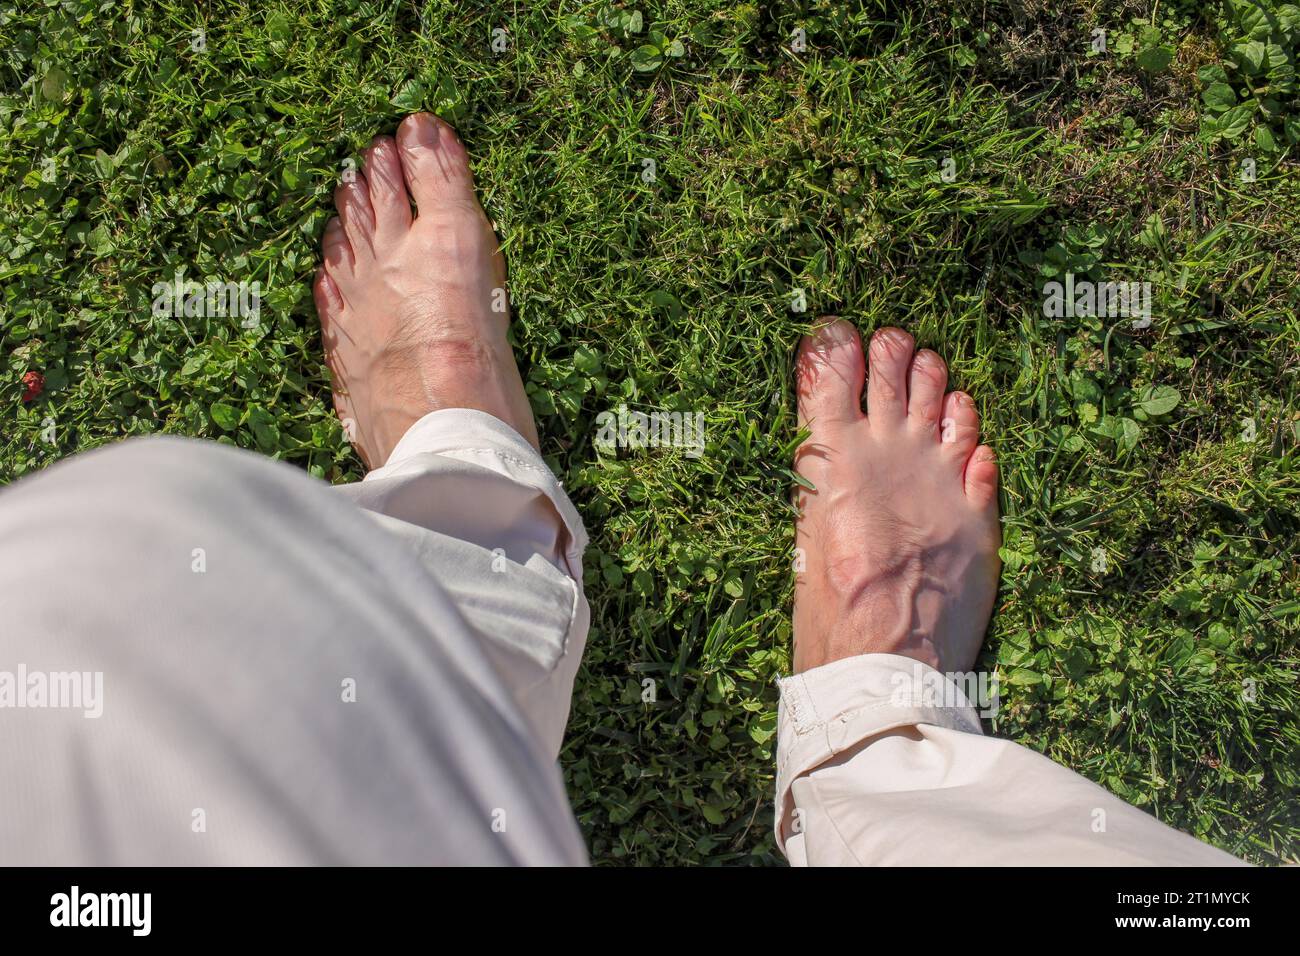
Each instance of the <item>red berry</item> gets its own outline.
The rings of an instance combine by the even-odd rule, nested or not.
[[[21,400],[25,403],[31,401],[42,393],[44,386],[44,377],[39,371],[28,371],[23,375],[24,393]]]

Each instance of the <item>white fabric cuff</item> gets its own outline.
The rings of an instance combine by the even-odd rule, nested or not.
[[[983,734],[976,711],[959,686],[937,670],[913,658],[890,654],[873,653],[846,658],[780,680],[775,824],[778,844],[784,852],[786,825],[794,810],[791,792],[794,781],[831,758],[872,737],[891,730],[923,723],[975,734]]]
[[[475,409],[455,408],[430,412],[413,424],[399,441],[384,465],[368,473],[363,481],[420,473],[426,470],[421,456],[432,455],[459,460],[485,468],[541,493],[553,504],[568,533],[564,556],[576,580],[581,581],[582,556],[589,540],[580,517],[559,481],[536,450],[516,430],[490,414]]]

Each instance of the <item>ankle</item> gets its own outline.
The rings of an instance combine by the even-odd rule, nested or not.
[[[801,672],[851,657],[874,653],[886,653],[910,658],[942,671],[947,663],[935,642],[927,635],[911,632],[903,634],[883,634],[867,626],[859,626],[846,620],[829,627],[815,637],[796,637],[794,672]]]

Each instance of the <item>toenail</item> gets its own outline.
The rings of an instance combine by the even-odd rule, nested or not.
[[[426,147],[431,147],[436,145],[438,138],[438,127],[435,121],[431,119],[424,122],[413,121],[413,140],[416,145]]]
[[[824,326],[818,330],[818,344],[824,349],[840,348],[851,344],[854,337],[852,327],[844,323],[835,322]]]
[[[904,347],[908,344],[906,334],[897,329],[888,329],[877,332],[873,339],[878,349],[887,351]]]

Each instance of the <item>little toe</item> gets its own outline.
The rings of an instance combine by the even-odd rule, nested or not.
[[[915,354],[909,371],[908,386],[908,424],[915,430],[935,435],[939,433],[941,416],[948,375],[946,363],[936,352],[923,348]]]
[[[968,499],[979,508],[988,508],[996,505],[998,481],[998,471],[993,450],[988,445],[980,445],[975,450],[966,464],[965,475],[965,491]]]
[[[317,312],[323,324],[329,321],[343,311],[345,304],[340,290],[326,268],[322,266],[317,270],[313,286],[313,294]]]
[[[871,340],[867,387],[867,415],[874,427],[899,425],[904,421],[907,410],[907,378],[915,344],[911,335],[897,327],[888,327],[876,331]]]

